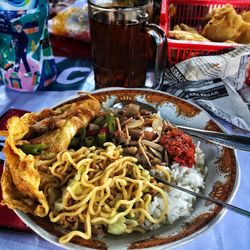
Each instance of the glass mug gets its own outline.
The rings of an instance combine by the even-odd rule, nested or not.
[[[146,75],[149,64],[149,41],[154,40],[156,45],[154,77],[151,88],[160,89],[163,81],[164,72],[166,61],[166,45],[167,41],[165,33],[160,27],[154,24],[149,24],[148,22],[152,16],[153,8],[153,0],[147,0],[123,1],[115,0],[88,0],[88,6],[93,63],[96,86],[96,88],[113,87],[145,87]]]

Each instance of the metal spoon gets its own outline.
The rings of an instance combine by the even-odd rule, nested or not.
[[[210,196],[199,193],[197,193],[188,189],[184,188],[169,182],[157,176],[150,171],[150,175],[156,179],[157,181],[182,191],[198,197],[203,199],[207,200],[216,204],[224,207],[245,216],[250,217],[250,211],[245,210],[236,206],[229,204],[220,200],[214,198]]]
[[[232,135],[219,132],[212,131],[199,129],[180,125],[172,124],[175,126],[181,129],[187,133],[194,136],[204,139],[213,143],[221,145],[228,148],[241,150],[246,151],[250,151],[250,137],[246,136],[238,135]],[[141,108],[149,111],[156,114],[157,110],[155,108],[148,104],[139,102],[137,101],[123,101],[121,102],[116,103],[111,107],[118,109],[122,109],[126,105],[130,103],[136,104],[140,106]]]

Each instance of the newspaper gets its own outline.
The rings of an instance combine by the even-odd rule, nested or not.
[[[211,112],[216,116],[244,130],[250,131],[250,86],[247,82],[247,78],[249,75],[250,51],[250,45],[237,46],[237,47],[229,52],[222,54],[195,57],[181,62],[166,70],[162,90],[179,97],[188,100],[201,106],[206,110]]]

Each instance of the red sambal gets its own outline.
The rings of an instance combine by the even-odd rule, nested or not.
[[[162,135],[160,143],[167,151],[170,157],[175,161],[181,164],[190,168],[192,167],[195,162],[195,146],[192,141],[191,137],[182,132],[180,129],[176,128],[171,128],[173,129],[168,130],[166,134]]]

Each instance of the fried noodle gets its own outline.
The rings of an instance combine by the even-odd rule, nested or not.
[[[139,225],[147,220],[154,224],[158,224],[165,220],[168,203],[166,195],[160,184],[153,179],[146,170],[139,165],[136,158],[128,156],[122,156],[122,148],[111,143],[104,143],[104,149],[98,149],[94,147],[89,148],[83,147],[77,151],[69,150],[60,152],[49,167],[52,175],[58,180],[51,183],[47,183],[43,188],[46,196],[50,202],[50,210],[49,217],[52,222],[57,223],[71,231],[64,235],[59,239],[60,243],[68,243],[73,237],[78,236],[84,239],[90,239],[92,236],[92,227],[107,228],[123,218],[134,218],[137,224],[132,226],[128,224],[125,230],[126,233],[140,230]],[[155,194],[163,199],[164,207],[159,217],[155,218],[149,213],[148,208],[150,203],[154,198]],[[165,177],[170,181],[170,175]]]

